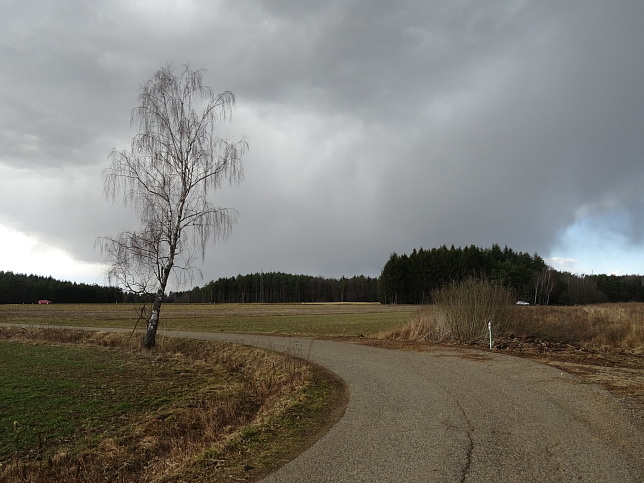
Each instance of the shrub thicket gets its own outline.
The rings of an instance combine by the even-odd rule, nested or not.
[[[443,315],[439,319],[445,324],[449,338],[459,342],[467,342],[479,339],[486,335],[488,322],[493,322],[495,333],[502,334],[506,331],[510,321],[509,313],[514,297],[510,290],[496,283],[483,279],[469,278],[462,282],[453,283],[433,292],[432,297],[438,309],[438,313]]]
[[[510,326],[510,317],[514,296],[511,290],[489,280],[476,278],[469,278],[461,282],[454,282],[432,292],[433,305],[424,306],[405,327],[388,335],[396,339],[448,341],[463,343],[478,340],[486,336],[487,332],[488,322],[492,322],[495,335],[503,335]]]

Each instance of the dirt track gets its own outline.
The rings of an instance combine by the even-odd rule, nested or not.
[[[485,481],[537,481],[644,482],[644,434],[640,412],[621,403],[619,399],[597,386],[583,383],[578,377],[532,361],[483,351],[439,349],[422,352],[391,350],[339,342],[279,337],[204,333],[182,333],[190,337],[233,341],[289,352],[327,367],[347,381],[351,395],[344,417],[313,447],[264,480],[268,482],[327,482],[434,481],[440,482]]]

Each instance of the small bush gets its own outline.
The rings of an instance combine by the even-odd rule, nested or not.
[[[400,340],[427,340],[466,343],[481,339],[486,336],[488,322],[492,322],[495,335],[504,335],[510,327],[512,305],[514,300],[513,293],[508,289],[496,283],[483,279],[471,278],[461,282],[451,284],[431,293],[434,304],[426,306],[419,310],[405,326],[385,335],[385,337]]]
[[[486,335],[488,321],[492,322],[496,334],[501,335],[505,333],[510,321],[510,311],[514,297],[510,290],[496,283],[484,279],[470,278],[462,282],[451,284],[432,293],[432,298],[440,316],[436,318],[439,322],[444,323],[447,330],[443,330],[450,338],[458,342],[468,342],[480,339]]]

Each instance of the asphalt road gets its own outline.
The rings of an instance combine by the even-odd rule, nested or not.
[[[231,341],[283,351],[308,359],[329,369],[344,379],[350,390],[350,399],[344,416],[330,431],[308,450],[263,480],[267,482],[454,482],[644,482],[644,438],[641,412],[629,410],[617,399],[601,388],[583,383],[574,376],[542,364],[509,356],[481,351],[438,350],[427,352],[388,350],[348,343],[282,337],[203,333],[182,333],[176,335]]]

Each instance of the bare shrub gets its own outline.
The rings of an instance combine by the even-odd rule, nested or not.
[[[492,322],[496,334],[500,335],[505,333],[510,323],[510,310],[514,297],[510,290],[496,283],[485,279],[469,278],[462,282],[451,284],[432,293],[432,298],[439,312],[444,317],[434,317],[437,321],[445,324],[441,331],[449,334],[448,338],[452,339],[458,342],[470,342],[485,337],[488,322]]]
[[[445,342],[471,342],[483,338],[487,332],[487,325],[491,320],[495,335],[503,335],[510,329],[514,297],[510,290],[496,283],[483,279],[471,278],[461,282],[453,283],[431,293],[434,304],[422,306],[403,327],[381,335],[381,337],[397,340],[419,341],[426,340]]]

